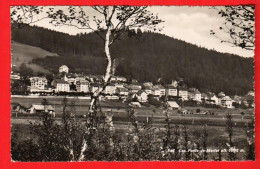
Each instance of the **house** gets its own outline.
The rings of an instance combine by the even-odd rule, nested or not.
[[[221,105],[220,104],[220,102],[218,97],[213,93],[205,94],[207,93],[201,93],[201,101],[202,101],[207,104]]]
[[[201,93],[199,91],[195,90],[196,91],[188,91],[188,98],[189,100],[193,100],[199,102],[201,102]]]
[[[182,110],[178,111],[179,114],[184,115],[189,114],[193,114],[193,111],[188,110],[184,109],[180,109]]]
[[[75,74],[75,79],[76,83],[78,81],[86,81],[86,79],[84,75],[82,74]]]
[[[210,96],[210,100],[214,101],[212,103],[216,105],[219,105],[219,98],[214,94]]]
[[[153,87],[154,93],[152,93],[156,96],[162,96],[166,95],[166,88],[161,85],[156,85]]]
[[[117,82],[127,82],[127,79],[125,77],[119,76],[112,76],[111,78],[111,82],[114,82],[112,81]]]
[[[90,92],[89,87],[89,83],[86,81],[77,81],[76,84],[76,88],[77,92],[82,92],[86,93]]]
[[[206,100],[210,99],[209,98],[207,94],[205,93],[201,93],[201,101],[206,102]]]
[[[201,102],[201,93],[197,90],[193,93],[195,93],[195,97],[194,100],[200,102]]]
[[[70,91],[70,87],[68,82],[61,79],[54,79],[51,84],[54,88],[55,87],[56,92],[68,92]]]
[[[141,90],[139,91],[138,92],[133,94],[132,97],[133,98],[137,97],[135,98],[137,98],[139,102],[147,102],[148,100],[148,94],[144,91]]]
[[[117,76],[111,76],[110,81],[112,82],[116,82],[117,80]]]
[[[191,100],[195,100],[195,95],[194,91],[188,91],[188,99]]]
[[[93,82],[100,83],[98,82],[103,82],[104,77],[101,75],[90,75],[85,77],[88,81]]]
[[[67,73],[69,72],[69,69],[66,65],[62,65],[61,67],[60,65],[59,72],[60,73],[64,72]]]
[[[10,79],[13,80],[20,80],[21,78],[19,73],[14,73],[12,72],[10,76]]]
[[[254,91],[249,91],[247,94],[247,95],[252,96],[254,97],[255,95]]]
[[[44,77],[31,77],[30,79],[31,87],[37,89],[42,90],[46,89],[47,85],[47,79]]]
[[[178,92],[176,87],[172,86],[169,86],[167,90],[167,95],[170,96],[177,96]]]
[[[124,84],[119,82],[115,83],[114,82],[114,86],[117,88],[124,88]]]
[[[188,91],[185,89],[179,89],[179,95],[182,99],[183,100],[188,100]]]
[[[108,100],[119,100],[119,97],[114,95],[108,95],[104,97]]]
[[[55,117],[55,112],[53,107],[50,105],[34,104],[32,104],[29,109],[30,114],[37,114],[47,112],[50,114],[54,115]]]
[[[123,87],[124,88],[117,87],[116,89],[116,93],[119,95],[126,96],[129,94],[128,89]]]
[[[153,94],[152,91],[152,87],[150,86],[144,86],[144,90],[149,96],[149,94]]]
[[[170,110],[174,109],[178,109],[181,107],[174,101],[167,101],[167,104]]]
[[[107,85],[104,90],[103,92],[104,94],[108,94],[111,95],[116,94],[116,87],[112,84],[108,85]]]
[[[127,78],[121,76],[117,76],[117,81],[123,82],[127,82]]]
[[[76,84],[76,76],[74,74],[70,73],[66,74],[64,74],[64,76],[60,79],[64,79],[63,80],[68,82],[70,84]]]
[[[136,82],[133,82],[129,85],[134,88],[138,88],[140,90],[142,87],[140,83]]]
[[[220,99],[220,104],[221,102],[220,106],[228,108],[234,108],[233,104],[233,100],[228,96],[226,96]]]
[[[233,98],[233,99],[236,103],[241,104],[242,102],[242,98],[239,96],[235,95]]]
[[[141,88],[141,85],[135,84],[131,84],[127,86],[129,87],[128,88],[130,93],[137,93],[140,89],[141,91],[142,86]]]
[[[12,112],[13,111],[17,113],[21,113],[26,114],[28,110],[27,108],[19,104],[15,104],[12,108]]]
[[[217,99],[215,98],[213,93],[205,94],[204,96],[204,92],[202,97],[203,99],[202,100],[207,104],[213,104],[218,105],[218,102],[215,101],[218,101],[218,97]]]

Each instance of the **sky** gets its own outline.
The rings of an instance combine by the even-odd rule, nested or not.
[[[224,19],[220,16],[216,10],[211,7],[205,6],[202,7],[198,6],[188,7],[190,6],[152,6],[147,9],[158,15],[158,17],[164,21],[158,26],[163,28],[161,33],[196,45],[210,49],[214,49],[220,52],[236,54],[243,57],[254,57],[254,51],[251,51],[239,48],[226,43],[221,43],[220,40],[210,34],[210,30],[218,30],[219,26],[220,28],[224,22]],[[62,26],[55,27],[49,24],[47,20],[42,20],[34,25],[45,27],[54,30],[70,34],[75,35],[81,32],[89,32],[89,30],[80,30],[74,27]],[[85,12],[91,17],[98,14],[94,11],[87,7]],[[58,8],[67,9],[63,6]]]

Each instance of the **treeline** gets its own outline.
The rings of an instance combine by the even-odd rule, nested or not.
[[[161,84],[168,83],[177,78],[184,78],[184,83],[189,87],[194,87],[203,92],[210,91],[217,93],[223,90],[226,94],[233,95],[235,94],[242,95],[253,89],[253,79],[254,73],[253,62],[253,58],[244,58],[230,54],[221,53],[196,46],[161,34],[148,32],[140,33],[142,32],[135,33],[131,30],[123,34],[120,40],[113,44],[111,48],[112,57],[117,58],[118,65],[115,74],[124,76],[130,79],[134,78],[141,82],[148,81],[156,82],[161,78]],[[34,59],[33,62],[46,68],[54,72],[57,71],[60,65],[65,64],[70,67],[71,72],[83,72],[89,74],[99,74],[104,73],[106,63],[104,55],[104,43],[95,33],[85,34],[79,34],[74,36],[38,27],[27,26],[21,29],[12,29],[12,40],[22,43],[40,47],[51,52],[59,53],[60,57],[54,57],[52,56],[41,59]],[[128,36],[135,34],[139,36]]]

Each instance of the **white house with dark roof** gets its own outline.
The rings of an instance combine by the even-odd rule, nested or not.
[[[76,76],[74,74],[70,73],[66,74],[64,74],[64,76],[60,79],[64,79],[62,80],[66,81],[71,84],[74,83],[75,85],[76,81]]]
[[[114,86],[117,88],[124,88],[124,84],[119,82],[120,83],[117,82],[113,84],[115,85]]]
[[[141,89],[142,87],[140,83],[138,82],[131,82],[133,83],[129,85],[134,88],[138,88]]]
[[[116,92],[118,95],[127,96],[129,93],[128,89],[124,87],[117,87],[116,90]]]
[[[190,92],[189,90],[188,95],[189,99],[199,102],[201,102],[201,93],[197,90],[192,91]]]
[[[124,77],[120,76],[112,76],[111,79],[111,81],[118,82],[125,82],[128,80]]]
[[[148,100],[148,95],[145,91],[139,90],[138,92],[132,95],[132,98],[136,97],[137,98],[139,102],[147,102]]]
[[[210,95],[210,100],[212,100],[214,104],[219,105],[219,99],[214,93],[211,97]]]
[[[55,116],[55,112],[54,108],[50,105],[34,104],[32,104],[28,110],[29,110],[30,114],[35,114],[42,113],[46,112]]]
[[[177,89],[177,88],[173,86],[169,86],[166,91],[168,92],[166,92],[168,96],[177,96],[177,92],[178,94]]]
[[[51,84],[54,88],[55,86],[55,91],[58,92],[68,92],[70,91],[70,87],[68,82],[63,80],[64,79],[54,79]]]
[[[46,89],[47,85],[47,79],[44,77],[31,77],[30,80],[31,84],[31,88],[42,90]]]
[[[116,94],[116,87],[112,84],[108,85],[107,85],[104,90],[103,92],[104,94],[108,94],[111,95]]]
[[[78,81],[86,81],[86,77],[82,74],[75,74],[75,79],[76,83]]]
[[[182,99],[183,100],[188,100],[188,91],[185,89],[179,89],[179,95]]]
[[[19,73],[15,73],[11,72],[10,79],[15,80],[20,80],[21,78],[21,77]]]
[[[142,86],[138,84],[131,84],[126,87],[128,88],[130,93],[137,93],[140,89],[141,91]]]
[[[254,91],[250,91],[246,94],[254,97],[255,96],[255,92]]]
[[[234,108],[233,103],[234,101],[228,96],[224,96],[226,97],[222,97],[220,100],[220,104],[221,102],[220,106],[223,107],[230,108]]]
[[[166,88],[161,85],[156,85],[153,87],[153,91],[154,91],[153,95],[158,96],[162,96],[166,95]]]
[[[86,81],[77,81],[76,84],[76,88],[77,92],[82,92],[86,93],[90,92],[89,85],[90,84]]]

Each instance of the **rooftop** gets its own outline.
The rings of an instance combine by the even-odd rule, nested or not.
[[[32,104],[31,107],[37,110],[45,110],[45,109],[49,110],[54,111],[54,108],[50,105],[34,104]]]
[[[59,84],[70,84],[68,82],[63,80],[64,79],[55,79],[56,83]]]

